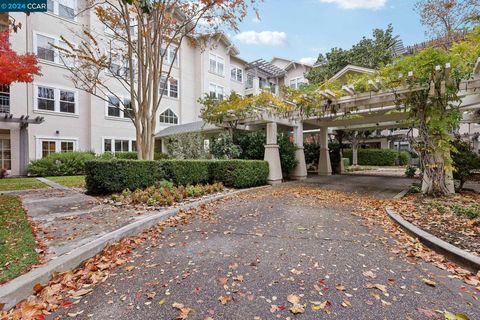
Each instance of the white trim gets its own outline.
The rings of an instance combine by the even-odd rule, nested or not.
[[[54,35],[34,30],[33,33],[33,51],[37,57],[39,62],[51,65],[66,68],[68,67],[60,60],[60,54],[58,49],[54,48],[52,48],[52,49],[54,53],[54,59],[53,61],[49,60],[46,60],[38,57],[38,36],[41,36],[53,39],[53,45],[58,46],[56,47],[61,47],[60,42],[64,42],[65,41],[61,40],[59,36]],[[72,43],[71,44],[76,48],[76,44]],[[76,64],[76,61],[74,61],[74,64]]]
[[[223,57],[213,52],[209,52],[208,57],[208,69],[209,73],[219,76],[225,77],[225,76],[226,62],[225,64],[226,59]],[[210,70],[210,61],[212,56],[214,57],[215,65],[215,70]],[[221,63],[223,66],[223,71],[222,73],[218,72],[218,65]],[[219,61],[220,59],[221,61],[221,62]]]
[[[54,136],[56,137],[48,136],[35,136],[35,158],[37,159],[41,159],[42,157],[42,142],[45,141],[54,141],[55,143],[56,153],[62,152],[61,151],[61,142],[73,142],[73,151],[78,151],[79,139],[80,138],[74,137],[66,137]]]
[[[208,90],[208,94],[209,96],[211,92],[210,87],[211,85],[215,86],[215,98],[218,99],[218,89],[219,87],[223,89],[222,92],[223,90],[223,95],[222,99],[225,99],[225,87],[221,85],[215,84],[217,83],[210,82],[209,85]]]
[[[180,120],[179,116],[174,110],[169,107],[168,107],[162,111],[158,116],[159,124],[165,126],[179,125],[180,124]],[[177,119],[177,123],[169,123],[160,121],[160,116],[164,113],[168,111],[166,110],[169,110],[175,115]]]
[[[105,140],[111,140],[112,150],[113,151],[106,151],[109,152],[116,153],[115,146],[115,140],[129,141],[128,142],[128,151],[118,151],[121,152],[135,152],[133,151],[132,151],[132,147],[133,141],[136,141],[136,136],[135,138],[127,137],[104,136],[101,137],[101,147],[102,153],[105,153]]]
[[[244,73],[245,75],[244,69],[237,65],[231,64],[230,67],[230,80],[234,81],[238,83],[244,83]],[[233,79],[231,73],[234,70],[232,69],[236,69],[241,71],[242,79],[241,81],[236,79]],[[236,76],[237,77],[237,73]]]
[[[73,89],[68,87],[49,84],[37,82],[33,83],[33,91],[34,97],[33,108],[34,112],[38,113],[42,113],[54,115],[73,116],[79,117],[79,93],[77,89]],[[38,87],[43,87],[55,90],[54,91],[54,110],[44,110],[38,108]],[[64,112],[60,111],[60,91],[68,91],[74,93],[75,105],[75,113]]]
[[[125,117],[124,110],[125,105],[124,104],[126,99],[130,100],[130,97],[128,97],[121,95],[116,95],[118,96],[112,95],[108,95],[106,96],[105,105],[105,119],[112,120],[131,121],[131,119],[127,117]],[[120,103],[120,116],[116,117],[117,116],[112,116],[108,114],[109,102],[109,97],[119,98],[120,99],[124,101]]]
[[[351,71],[359,73],[369,74],[373,74],[377,71],[376,70],[368,68],[356,66],[354,65],[347,65],[342,69],[330,78],[330,80],[336,80],[348,72]]]
[[[60,5],[58,0],[51,0],[53,3],[53,12],[47,11],[46,13],[50,15],[52,15],[66,21],[75,23],[77,22],[78,8],[78,1],[76,0],[70,0],[73,1],[74,18],[72,19],[62,16],[59,15],[59,5]]]

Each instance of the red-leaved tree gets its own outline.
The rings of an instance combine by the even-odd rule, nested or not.
[[[37,57],[33,54],[28,54],[20,55],[11,49],[9,41],[9,31],[0,32],[0,85],[9,85],[14,82],[32,82],[35,75],[41,75],[39,66],[38,65]]]

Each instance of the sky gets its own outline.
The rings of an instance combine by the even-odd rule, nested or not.
[[[331,48],[336,47],[347,49],[357,42],[364,36],[370,37],[374,28],[386,28],[390,22],[393,26],[395,35],[399,35],[405,45],[415,44],[426,40],[425,29],[420,23],[418,14],[413,10],[415,0],[265,0],[259,5],[260,21],[252,12],[240,25],[240,32],[229,34],[240,51],[240,57],[248,61],[262,58],[268,60],[275,56],[310,63],[315,61],[318,54],[328,52]]]

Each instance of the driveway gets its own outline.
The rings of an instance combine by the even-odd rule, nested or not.
[[[246,193],[215,204],[210,219],[195,218],[188,224],[166,229],[163,233],[147,241],[134,251],[128,264],[114,270],[108,279],[67,310],[63,309],[49,317],[76,315],[75,319],[317,319],[434,319],[439,316],[432,310],[446,310],[456,313],[465,313],[472,319],[480,319],[479,291],[433,265],[408,257],[391,248],[397,242],[380,227],[351,213],[364,209],[363,204],[353,205],[354,196],[323,190],[319,186],[345,190],[368,191],[384,197],[383,186],[392,194],[402,188],[408,182],[396,180],[365,180],[361,177],[341,177],[338,185],[333,185],[332,178],[316,178],[300,183],[291,183]],[[189,315],[181,318],[181,309]]]

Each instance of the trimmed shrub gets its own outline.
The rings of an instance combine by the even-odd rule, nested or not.
[[[281,167],[283,175],[287,177],[291,173],[298,163],[295,153],[296,151],[296,147],[294,143],[290,141],[289,135],[283,134],[278,137],[279,152],[280,154]]]
[[[342,158],[343,164],[345,169],[346,168],[350,166],[350,159],[348,158]]]
[[[66,152],[64,153],[53,153],[41,159],[32,161],[28,167],[28,174],[34,176],[52,176],[75,175],[81,175],[85,173],[85,162],[95,158],[94,152]]]
[[[215,137],[210,140],[210,153],[217,159],[238,159],[240,155],[241,151],[240,147],[238,145],[234,144],[233,139],[231,134],[227,132],[223,132],[217,137]]]
[[[137,160],[138,156],[137,152],[119,152],[115,154],[111,152],[106,152],[97,157],[100,159],[107,160],[108,160],[116,158],[117,159],[124,159]],[[169,155],[159,152],[155,152],[154,155],[154,160],[158,160],[169,159]]]
[[[317,142],[313,142],[311,143],[305,144],[304,147],[305,158],[307,166],[312,164],[316,166],[318,165],[320,150],[320,144]]]
[[[268,163],[266,161],[256,160],[219,160],[210,162],[210,176],[213,181],[222,182],[228,187],[243,188],[264,185],[267,179],[269,171]]]
[[[209,171],[209,165],[210,161],[204,160],[162,160],[164,161],[159,161],[161,164],[165,173],[165,179],[170,181],[177,185],[199,184],[206,183],[210,180]]]
[[[411,159],[411,155],[410,152],[406,151],[400,151],[398,155],[398,164],[401,166],[407,165],[409,164]]]
[[[266,136],[264,131],[254,131],[253,132],[236,130],[234,134],[234,143],[240,147],[241,152],[239,158],[247,160],[263,160],[264,156],[264,146],[266,142]]]
[[[413,166],[411,166],[410,165],[406,167],[405,173],[406,177],[410,178],[414,178],[417,170],[417,168]]]
[[[173,184],[186,186],[207,183],[211,181],[221,182],[230,187],[243,188],[265,184],[268,174],[268,163],[264,161],[234,160],[175,160],[147,161],[115,159],[111,160],[97,160],[87,161],[85,165],[87,192],[91,194],[108,194],[120,192],[126,189],[132,190],[141,189],[163,183],[162,180],[170,180]]]
[[[358,164],[361,165],[384,166],[395,166],[398,156],[398,152],[394,150],[390,149],[358,149]],[[349,158],[352,163],[352,149],[344,149],[343,154],[344,157]]]
[[[97,160],[87,161],[85,164],[86,184],[87,192],[93,194],[108,194],[122,191],[126,189],[134,190],[143,188],[154,185],[158,181],[162,180],[165,176],[165,172],[161,162],[154,161],[122,160],[115,159],[111,160]]]

